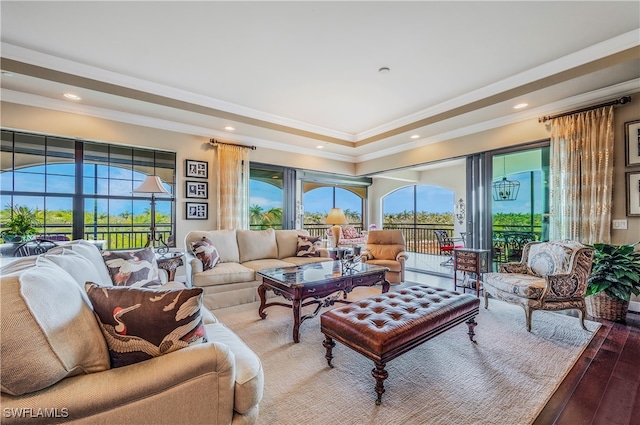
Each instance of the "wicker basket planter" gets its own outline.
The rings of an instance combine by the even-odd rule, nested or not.
[[[618,298],[612,299],[603,292],[585,297],[587,314],[593,317],[612,321],[621,322],[625,321],[629,305],[629,301],[623,301]]]

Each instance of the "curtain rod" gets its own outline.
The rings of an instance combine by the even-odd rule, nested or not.
[[[220,144],[222,145],[226,145],[239,147],[248,149],[252,150],[256,150],[258,148],[255,146],[247,146],[235,144],[220,142],[215,139],[210,139],[209,142],[212,146],[215,146]]]
[[[631,103],[631,96],[625,96],[618,99],[603,103],[571,111],[555,115],[541,117],[538,119],[539,123],[545,122],[549,120],[565,116],[583,112],[608,106],[622,104]]]

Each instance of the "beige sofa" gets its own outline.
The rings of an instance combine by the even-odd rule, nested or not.
[[[2,424],[47,424],[54,423],[99,424],[149,423],[158,424],[251,424],[257,421],[259,405],[263,392],[264,377],[260,360],[244,342],[205,308],[201,309],[208,342],[194,345],[154,358],[118,368],[111,368],[107,347],[83,285],[87,279],[103,286],[112,284],[99,250],[86,241],[75,241],[41,255],[20,259],[0,269],[1,307],[1,396]],[[184,288],[183,283],[169,282],[160,288]]]
[[[299,235],[309,236],[305,230],[278,230],[269,229],[259,231],[241,230],[192,231],[185,236],[186,264],[187,285],[204,288],[204,304],[212,310],[252,302],[259,300],[257,291],[262,279],[255,272],[269,268],[288,267],[322,261],[332,261],[327,250],[320,249],[320,257],[300,257],[296,255]],[[203,236],[211,241],[220,255],[220,260],[211,270],[203,270],[203,263],[191,253],[192,243],[201,240]]]

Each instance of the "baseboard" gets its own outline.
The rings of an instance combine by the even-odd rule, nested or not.
[[[629,310],[635,312],[640,312],[640,301],[630,301],[629,306]]]

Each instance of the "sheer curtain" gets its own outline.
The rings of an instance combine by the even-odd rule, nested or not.
[[[550,210],[551,214],[550,227],[550,239],[570,239],[589,244],[610,242],[611,209],[612,197],[614,132],[613,127],[613,105],[585,112],[558,118],[551,120]]]
[[[249,148],[219,143],[215,145],[217,150],[218,162],[217,174],[218,186],[218,198],[217,221],[218,229],[249,229],[248,205],[249,199]]]

